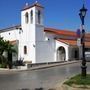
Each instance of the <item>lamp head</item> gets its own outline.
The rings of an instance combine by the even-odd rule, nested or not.
[[[85,17],[86,15],[87,10],[84,5],[83,3],[83,6],[80,10],[80,15],[79,13],[80,17]]]

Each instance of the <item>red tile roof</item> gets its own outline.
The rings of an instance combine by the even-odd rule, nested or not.
[[[62,39],[58,39],[56,40],[66,44],[76,46],[77,45],[77,41],[75,40],[68,40]]]
[[[61,35],[68,36],[72,36],[77,37],[76,32],[67,30],[62,30],[51,28],[45,28],[44,31],[45,32],[52,34]],[[85,35],[86,38],[90,38],[90,33],[89,33]]]
[[[63,35],[69,36],[67,35],[72,36],[76,36],[76,33],[72,31],[66,30],[62,30],[50,28],[45,28],[44,31],[52,34]]]
[[[87,33],[86,36],[88,38],[90,38],[90,33]]]
[[[56,40],[66,44],[73,46],[77,46],[77,41],[76,40],[72,40],[62,39],[58,39]],[[90,42],[86,41],[85,44],[86,47],[90,47]]]

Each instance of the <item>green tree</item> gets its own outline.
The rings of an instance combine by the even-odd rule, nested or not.
[[[12,43],[11,45],[9,41],[5,41],[5,50],[7,53],[7,57],[8,63],[10,70],[12,67],[12,53],[16,53],[16,50],[14,49]]]
[[[16,53],[16,50],[14,49],[12,44],[9,43],[11,42],[4,40],[1,36],[0,39],[0,65],[3,65],[1,66],[6,67],[7,64],[9,67],[10,68],[12,68],[12,53]],[[7,52],[7,57],[6,59],[3,55],[4,52]]]
[[[1,36],[0,39],[0,55],[1,57],[5,49],[5,42]]]
[[[5,42],[1,36],[0,38],[0,67],[6,67],[7,63],[7,59],[3,56],[3,53],[5,49]]]

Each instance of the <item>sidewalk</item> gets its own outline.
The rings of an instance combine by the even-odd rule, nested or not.
[[[74,86],[76,85],[71,86],[64,84],[63,83],[68,79],[64,79],[66,80],[61,83],[59,83],[55,86],[55,90],[90,90],[90,86],[88,85],[85,86],[87,87],[85,88],[82,87],[86,87],[82,85],[78,85]]]
[[[29,69],[24,68],[20,69],[22,68],[14,69],[8,69],[0,68],[0,75],[2,73],[13,72],[20,71],[24,71],[35,70],[48,68],[52,67],[65,65],[75,63],[81,62],[79,61],[66,61],[68,62],[58,63],[52,64],[48,64],[48,63],[44,65],[41,65],[33,67],[27,68]]]
[[[81,61],[68,61],[66,62],[60,63],[50,64],[39,66],[35,67],[31,67],[30,70],[34,70],[47,68],[58,66],[67,65],[68,64],[77,63]]]

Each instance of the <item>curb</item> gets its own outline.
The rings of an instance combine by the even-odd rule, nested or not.
[[[32,70],[43,69],[52,67],[65,65],[75,63],[81,62],[79,61],[70,61],[68,62],[67,60],[67,62],[55,64],[49,65],[48,64],[43,66],[33,67],[29,69]]]
[[[81,61],[66,61],[68,62],[54,64],[48,65],[49,64],[41,66],[33,67],[26,69],[4,69],[0,68],[0,75],[2,73],[13,72],[26,71],[30,71],[35,70],[48,68],[53,67],[65,65],[70,64],[77,63]]]
[[[90,90],[90,88],[85,88],[81,87],[81,88],[77,86],[77,87],[67,85],[62,83],[63,84],[59,84],[59,85],[55,87],[55,90]]]

